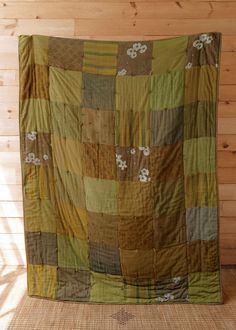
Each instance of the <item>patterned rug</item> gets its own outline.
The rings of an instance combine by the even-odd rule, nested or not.
[[[219,245],[219,209],[216,144],[220,56],[222,36],[220,32],[203,32],[198,34],[158,40],[134,41],[107,41],[33,35],[20,35],[18,44],[20,81],[19,119],[25,239],[27,263],[27,277],[28,295],[57,300],[93,303],[121,304],[222,303]]]

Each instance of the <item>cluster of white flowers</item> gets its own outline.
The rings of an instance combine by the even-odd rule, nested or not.
[[[33,152],[29,152],[31,153],[28,153],[25,159],[25,162],[28,163],[33,163],[35,165],[40,165],[41,163],[41,162],[40,158],[36,157],[34,153]],[[28,133],[27,134],[27,138],[32,141],[36,140],[36,138],[37,132],[33,131],[32,131]],[[44,153],[43,158],[45,161],[49,159],[49,157],[46,153],[45,155]]]
[[[127,55],[131,57],[133,59],[137,57],[139,51],[139,53],[144,53],[147,49],[147,45],[143,44],[143,46],[139,41],[138,43],[134,43],[132,47],[127,50]]]
[[[142,182],[146,182],[151,180],[149,176],[148,178],[149,172],[149,170],[145,168],[141,169],[139,176],[139,180]]]
[[[170,293],[167,293],[162,297],[155,298],[158,300],[156,301],[163,302],[171,300],[174,300],[174,295]]]
[[[181,277],[175,277],[172,279],[175,284],[177,284],[181,281]]]
[[[25,159],[25,162],[28,163],[34,163],[34,165],[40,165],[40,163],[41,163],[39,158],[35,157],[35,154],[31,152],[30,154],[29,152]]]
[[[28,133],[27,134],[27,138],[32,141],[35,140],[36,140],[36,137],[37,133],[38,132],[32,131]]]
[[[139,150],[142,150],[144,155],[147,156],[150,154],[150,148],[148,147],[139,147]]]
[[[121,159],[122,155],[120,154],[116,154],[116,164],[117,162],[119,169],[120,167],[122,171],[123,170],[126,168],[127,168],[127,166],[126,161]]]
[[[199,38],[200,39],[195,40],[193,43],[193,47],[197,48],[199,50],[202,48],[204,43],[208,44],[211,43],[212,39],[213,41],[213,36],[209,35],[204,33],[205,34],[201,34]]]
[[[122,69],[118,71],[118,75],[121,76],[126,75],[127,71],[127,70],[123,68],[124,69]]]
[[[29,152],[25,159],[26,164],[27,163],[33,163],[35,165],[40,165],[41,163],[41,162],[40,158],[36,157],[34,153],[33,152]],[[45,155],[44,153],[43,158],[45,161],[49,159],[48,155],[46,153]]]

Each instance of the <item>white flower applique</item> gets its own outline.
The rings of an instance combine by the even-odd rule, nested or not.
[[[181,281],[181,277],[175,277],[172,279],[175,284],[177,284]]]
[[[121,159],[122,155],[120,154],[116,154],[116,162],[119,168],[121,168],[121,170],[125,170],[123,169],[127,168],[127,166],[126,161]]]
[[[139,150],[142,150],[144,155],[147,156],[150,154],[150,148],[148,147],[139,147]]]
[[[143,44],[143,46],[139,41],[138,43],[134,43],[132,47],[127,50],[127,55],[131,57],[131,59],[133,59],[137,57],[139,51],[139,53],[144,53],[147,49],[147,45]]]
[[[25,162],[28,163],[33,163],[35,165],[40,165],[40,159],[36,157],[35,158],[35,154],[31,152],[30,154],[29,152],[25,159]]]
[[[27,138],[32,141],[36,140],[36,138],[37,132],[33,131],[32,131],[28,133],[27,134]]]
[[[189,61],[185,67],[187,69],[191,69],[192,67],[192,63],[190,62]]]
[[[145,168],[141,169],[139,176],[139,180],[142,182],[146,182],[151,180],[149,176],[148,178],[149,172],[149,170]]]
[[[156,298],[158,300],[156,301],[162,302],[171,301],[169,300],[174,300],[174,295],[170,293],[166,293],[165,295],[164,293],[164,296]]]
[[[123,68],[124,69],[119,70],[118,73],[119,76],[123,76],[126,75],[127,71],[127,70]]]
[[[209,44],[212,42],[213,38],[213,37],[214,36],[210,35],[204,33],[199,36],[199,39],[195,40],[193,43],[193,47],[197,48],[199,50],[202,48],[204,43]]]

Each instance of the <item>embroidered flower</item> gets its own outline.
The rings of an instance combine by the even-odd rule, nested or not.
[[[27,133],[27,138],[32,141],[36,139],[36,136],[37,132],[33,131],[29,132],[31,133]]]
[[[121,168],[121,170],[125,170],[123,169],[127,168],[127,166],[126,161],[121,159],[122,155],[120,154],[116,154],[116,162],[119,168]]]
[[[175,299],[174,298],[174,295],[173,295],[169,293],[166,294],[165,293],[163,297],[159,297],[158,296],[157,301],[161,302],[165,302],[171,300]]]
[[[28,153],[28,157],[30,161],[33,161],[35,158],[35,154],[33,153]]]
[[[192,67],[192,63],[190,62],[189,61],[185,67],[187,69],[191,69]]]
[[[118,75],[121,76],[126,75],[127,71],[126,69],[123,69],[118,71]]]
[[[132,148],[130,151],[131,154],[135,154],[136,152],[135,148]]]
[[[141,49],[141,43],[135,43],[133,44],[133,48],[136,52],[137,51]]]
[[[205,34],[201,34],[199,38],[199,39],[201,42],[205,42],[208,38],[208,35],[204,33]]]
[[[198,39],[193,42],[193,47],[197,48],[198,50],[202,48],[203,47],[203,43],[199,40]]]
[[[134,43],[132,47],[128,49],[127,50],[127,55],[131,57],[132,59],[137,57],[137,52],[142,53],[144,53],[147,49],[147,45],[143,44],[143,46],[139,41],[138,43]]]
[[[203,43],[209,44],[213,40],[213,36],[212,35],[204,34],[206,33],[202,34],[198,37],[200,38],[196,40],[193,42],[193,47],[197,48],[198,50],[202,48],[203,47]]]
[[[35,158],[33,162],[35,166],[36,165],[40,165],[40,159],[39,158]]]
[[[211,41],[213,40],[213,37],[212,36],[208,36],[205,42],[208,44],[212,42]]]
[[[149,170],[145,168],[144,168],[140,170],[139,179],[141,182],[146,182],[151,180],[149,176],[148,178],[149,172]]]
[[[149,147],[145,147],[143,150],[143,154],[146,156],[148,156],[150,153],[150,148]]]
[[[127,55],[129,55],[132,59],[137,57],[137,53],[133,48],[129,48],[127,51]]]
[[[141,171],[141,174],[145,175],[149,175],[149,170],[145,168],[141,169],[140,173]]]
[[[48,160],[49,158],[47,154],[44,154],[43,157],[44,160]]]
[[[180,282],[181,278],[182,277],[174,277],[173,280],[174,283],[177,284]]]

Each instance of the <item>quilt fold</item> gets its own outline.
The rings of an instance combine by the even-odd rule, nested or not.
[[[216,146],[220,59],[222,36],[221,32],[200,32],[202,33],[162,39],[133,41],[112,41],[80,39],[39,35],[20,35],[18,39],[19,63],[19,122],[25,241],[27,265],[27,288],[29,296],[64,301],[111,304],[149,304],[190,303],[223,304],[220,268],[219,229],[219,202]]]

